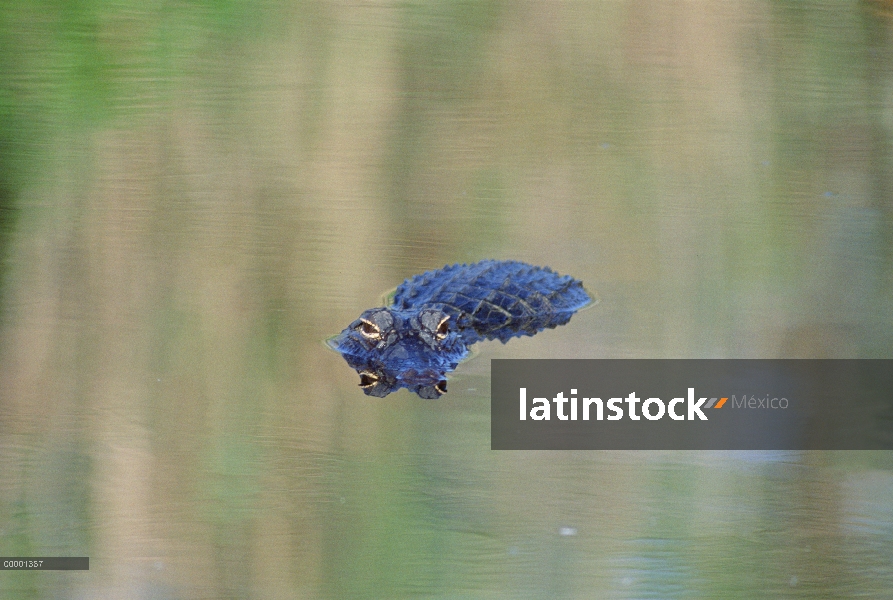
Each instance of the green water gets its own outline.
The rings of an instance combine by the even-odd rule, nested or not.
[[[889,453],[490,452],[489,373],[491,358],[788,357],[890,358],[893,336],[893,10],[887,2],[667,2],[259,3],[234,1],[219,3],[6,2],[0,13],[0,556],[90,556],[89,572],[0,572],[2,598],[783,598],[891,597],[893,582],[893,455]],[[568,326],[507,344],[487,343],[451,377],[448,395],[434,403],[401,392],[380,400],[362,395],[354,372],[322,343],[410,275],[451,263],[515,258],[573,275],[598,294],[601,303],[576,315]]]

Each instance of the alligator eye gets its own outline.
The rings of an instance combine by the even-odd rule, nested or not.
[[[447,323],[450,317],[446,316],[441,320],[436,329],[435,334],[436,339],[441,340],[445,339],[447,337],[449,329]]]
[[[362,319],[358,329],[365,339],[376,340],[381,338],[381,331],[379,327],[370,321]]]
[[[435,391],[439,394],[445,394],[447,391],[447,382],[444,380],[440,380],[434,387]]]
[[[368,388],[373,386],[379,381],[379,376],[373,372],[366,371],[360,373],[360,380],[359,387],[364,388]]]

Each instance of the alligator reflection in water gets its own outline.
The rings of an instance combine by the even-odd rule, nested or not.
[[[383,397],[401,388],[406,388],[425,399],[435,399],[446,392],[445,375],[467,356],[471,345],[485,339],[498,339],[504,343],[513,337],[535,334],[544,329],[566,324],[576,311],[592,302],[581,282],[569,276],[560,276],[547,267],[538,267],[515,261],[487,260],[468,265],[454,265],[421,274],[407,280],[398,287],[391,306],[367,310],[337,336],[327,341],[360,375],[360,385],[367,395]]]

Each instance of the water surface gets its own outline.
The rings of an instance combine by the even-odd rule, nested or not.
[[[1,11],[0,157],[0,555],[89,555],[92,569],[84,573],[3,573],[3,598],[557,598],[890,597],[893,579],[893,458],[889,453],[490,452],[489,447],[489,363],[494,357],[889,358],[893,340],[893,13],[886,2],[600,3],[235,3],[155,6],[137,3],[11,4]],[[602,300],[562,328],[508,344],[487,343],[452,376],[447,397],[428,403],[403,391],[380,400],[362,395],[354,372],[322,344],[408,276],[448,264],[486,259],[518,259],[576,276]]]

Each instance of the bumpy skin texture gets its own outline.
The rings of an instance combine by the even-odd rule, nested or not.
[[[529,335],[567,323],[575,312],[592,301],[580,282],[569,276],[560,276],[546,267],[538,267],[515,261],[488,260],[468,265],[454,265],[420,274],[398,286],[392,306],[367,310],[329,343],[360,375],[360,385],[367,395],[382,397],[404,387],[427,399],[434,399],[446,392],[446,373],[451,371],[468,355],[470,345],[485,339],[498,339],[504,343],[513,337]]]

